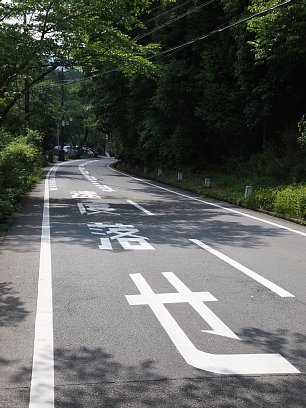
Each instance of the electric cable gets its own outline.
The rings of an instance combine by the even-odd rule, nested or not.
[[[187,4],[190,3],[191,0],[188,0],[183,3],[179,4],[178,5],[171,8],[161,13],[156,16],[142,22],[146,24],[159,18],[162,16],[166,15],[175,10],[182,7]],[[151,10],[151,12],[155,10],[155,8]]]
[[[219,33],[236,26],[240,24],[248,21],[256,17],[262,16],[276,9],[286,5],[290,3],[295,0],[286,0],[286,1],[270,7],[264,10],[254,13],[251,15],[242,19],[227,25],[223,26],[211,31],[208,33],[201,36],[196,37],[188,41],[175,46],[161,52],[148,59],[158,58],[158,57],[169,53],[173,54],[175,50],[175,52],[189,45],[207,38],[217,33]]]
[[[188,41],[163,51],[153,56],[148,58],[149,61],[155,58],[164,57],[171,55],[188,46],[192,44],[212,36],[218,33],[222,32],[238,25],[246,22],[256,17],[262,16],[268,13],[286,5],[293,2],[295,0],[287,0],[275,5],[261,11],[252,14],[244,18],[230,24],[224,25],[205,34],[201,36],[196,37]],[[77,82],[81,82],[89,80],[96,77],[102,76],[105,74],[119,70],[115,67],[114,69],[101,72],[86,78],[79,80],[71,81],[64,85],[69,85]]]
[[[195,13],[199,11],[204,7],[216,1],[217,0],[208,0],[207,2],[200,5],[166,22],[154,28],[143,34],[141,34],[135,37],[135,41],[136,39],[137,41],[146,37],[157,31],[159,31],[165,27],[193,13]]]

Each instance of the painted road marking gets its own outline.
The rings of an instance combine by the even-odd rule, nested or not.
[[[131,200],[127,200],[128,203],[134,206],[142,211],[148,215],[155,215],[155,214],[147,210],[143,207],[140,205],[136,203]]]
[[[215,203],[210,202],[194,197],[171,190],[167,188],[156,185],[143,179],[137,178],[126,174],[113,168],[108,165],[109,170],[125,175],[125,176],[141,182],[149,185],[155,188],[169,192],[169,193],[177,195],[187,199],[199,202],[217,208],[230,212],[249,218],[271,225],[278,228],[283,229],[296,234],[306,237],[306,233],[301,231],[284,226],[255,216],[236,210],[226,207],[220,205]]]
[[[94,198],[101,199],[101,197],[97,195],[98,194],[94,191],[70,191],[71,197],[72,198]]]
[[[220,320],[202,301],[193,296],[193,292],[174,274],[171,272],[162,273],[167,279],[179,293],[183,294],[188,300],[188,302],[198,313],[214,330],[200,330],[203,332],[217,335],[231,338],[239,340],[239,337]]]
[[[32,372],[29,408],[54,408],[54,356],[53,333],[53,317],[52,294],[52,279],[51,258],[50,235],[49,193],[49,179],[52,168],[48,173],[45,180],[44,199],[41,239],[39,274],[38,284],[37,307],[35,325],[35,331]]]
[[[227,337],[239,340],[239,337],[220,320],[203,302],[214,301],[218,300],[208,292],[192,292],[173,272],[164,272],[163,274],[168,281],[173,285],[178,292],[174,293],[154,294],[160,302],[164,304],[175,303],[189,303],[197,312],[214,330],[200,330],[203,332]],[[131,305],[147,304],[148,295],[131,295],[127,297],[130,304]],[[139,283],[139,281],[143,282],[141,277],[137,278]]]
[[[100,241],[99,249],[104,250],[111,250],[113,249],[111,241],[117,241],[121,246],[125,250],[156,250],[153,246],[147,242],[148,238],[137,234],[140,231],[132,225],[126,225],[119,223],[113,224],[93,223],[87,224],[89,229],[92,234],[101,236]],[[109,235],[109,237],[105,236]]]
[[[144,278],[139,272],[135,274],[130,274],[131,278],[137,287],[140,293],[139,295],[126,295],[126,298],[130,305],[148,305],[151,309],[174,344],[185,361],[190,365],[196,368],[210,372],[221,374],[230,375],[278,374],[283,373],[300,373],[297,369],[283,357],[279,354],[215,354],[207,353],[197,349],[164,305],[163,298],[159,298],[159,294],[155,294]],[[190,292],[186,293],[186,289],[185,285],[181,283],[175,275],[175,280],[166,272],[166,279],[171,278],[178,288],[184,290],[178,294],[184,295],[187,303],[190,299]],[[167,293],[162,296],[167,299]],[[206,298],[202,292],[201,297]]]
[[[55,179],[51,179],[50,182],[50,191],[56,191],[58,190],[57,185]]]
[[[56,180],[56,173],[59,167],[58,166],[54,166],[51,170],[49,178],[49,187],[50,191],[56,191],[58,190]]]
[[[106,185],[102,185],[98,182],[96,178],[90,175],[90,174],[86,169],[85,171],[84,167],[87,163],[83,164],[81,164],[78,166],[80,171],[85,178],[93,184],[100,189],[105,192],[114,192],[115,190],[110,187]]]
[[[108,204],[96,203],[95,202],[89,203],[83,202],[85,203],[77,203],[79,210],[82,215],[84,214],[89,215],[94,215],[102,213],[105,214],[109,214],[117,216],[121,214],[115,213],[117,210],[113,208]]]
[[[205,244],[199,240],[195,239],[190,239],[190,241],[196,244],[207,251],[245,274],[264,286],[281,297],[295,297],[295,296],[272,282],[253,271],[237,262],[227,256]]]
[[[100,189],[105,192],[114,192],[115,190],[110,187],[109,187],[106,185],[100,185],[99,188]]]

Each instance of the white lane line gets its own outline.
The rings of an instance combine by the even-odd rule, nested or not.
[[[101,185],[95,177],[90,175],[90,173],[86,170],[84,170],[84,166],[93,161],[89,161],[91,162],[87,162],[81,165],[79,165],[79,169],[80,171],[88,181],[89,181],[94,185],[100,189],[105,192],[114,192],[115,190],[110,187],[109,187],[106,185]]]
[[[116,191],[106,185],[102,185],[98,188],[102,189],[102,191],[108,192],[112,192]]]
[[[108,168],[113,171],[117,172],[133,179],[149,185],[154,187],[182,197],[208,205],[230,212],[259,221],[288,231],[306,237],[306,233],[301,231],[284,226],[255,216],[236,210],[226,207],[220,205],[215,203],[210,202],[190,196],[171,190],[167,188],[156,185],[145,180],[128,175],[118,170],[112,168],[109,163]]]
[[[281,297],[296,297],[290,293],[279,286],[246,267],[237,262],[225,255],[205,244],[199,240],[195,239],[190,239],[190,241],[196,244],[210,253],[229,264],[264,286]]]
[[[49,185],[50,191],[56,191],[58,190],[57,186],[56,177],[56,173],[58,169],[58,167],[57,166],[53,166],[52,170],[50,174],[49,181]]]
[[[128,203],[134,206],[142,211],[148,215],[155,215],[155,214],[147,210],[143,207],[140,205],[136,203],[131,200],[127,200]]]
[[[29,408],[54,408],[54,356],[53,333],[53,317],[52,294],[52,280],[51,259],[50,236],[49,194],[49,179],[52,168],[48,173],[45,180],[44,199],[41,239],[37,303],[33,359]]]

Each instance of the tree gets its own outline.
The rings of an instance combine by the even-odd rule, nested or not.
[[[137,44],[128,34],[131,29],[140,24],[139,15],[151,5],[151,0],[136,0],[132,2],[125,0],[80,0],[76,2],[72,0],[13,0],[9,3],[1,4],[0,23],[0,59],[1,63],[0,76],[0,119],[2,123],[11,109],[26,92],[60,66],[83,66],[90,72],[97,69],[97,63],[111,63],[121,71],[127,73],[152,68],[153,64],[144,57],[155,48],[151,44],[144,46]]]
[[[253,40],[249,42],[255,57],[255,67],[262,72],[258,87],[258,91],[266,101],[266,115],[271,133],[275,135],[281,130],[292,126],[296,127],[296,123],[305,111],[305,98],[306,76],[305,68],[306,58],[305,40],[306,22],[306,9],[304,0],[296,0],[275,9],[267,14],[253,19],[248,22],[248,29],[254,36]],[[258,12],[278,4],[273,1],[251,0],[250,12]]]
[[[304,0],[296,0],[286,4],[282,1],[268,0],[254,0],[250,1],[244,0],[224,0],[204,3],[200,0],[182,1],[153,11],[146,23],[149,29],[138,28],[136,37],[141,44],[156,42],[161,44],[161,52],[154,59],[158,68],[151,77],[143,73],[132,78],[124,78],[118,71],[102,76],[103,71],[111,70],[113,66],[97,66],[98,75],[93,81],[90,95],[92,104],[97,116],[112,133],[117,152],[128,161],[156,165],[203,167],[208,164],[219,164],[230,156],[238,156],[245,159],[251,155],[269,147],[279,154],[283,154],[285,139],[291,135],[290,128],[295,128],[295,142],[290,145],[296,149],[297,128],[296,123],[305,111],[305,87],[306,83],[304,35],[306,29]]]

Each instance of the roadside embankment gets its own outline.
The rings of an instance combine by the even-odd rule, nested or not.
[[[189,170],[185,170],[180,172],[172,170],[153,169],[140,168],[140,166],[131,166],[125,163],[117,162],[116,167],[120,170],[153,180],[184,189],[198,194],[202,196],[216,199],[244,207],[267,213],[301,224],[306,225],[306,182],[294,183],[278,183],[274,180],[263,177],[250,178],[237,176],[216,171],[198,172]],[[246,195],[246,186],[251,187]]]

